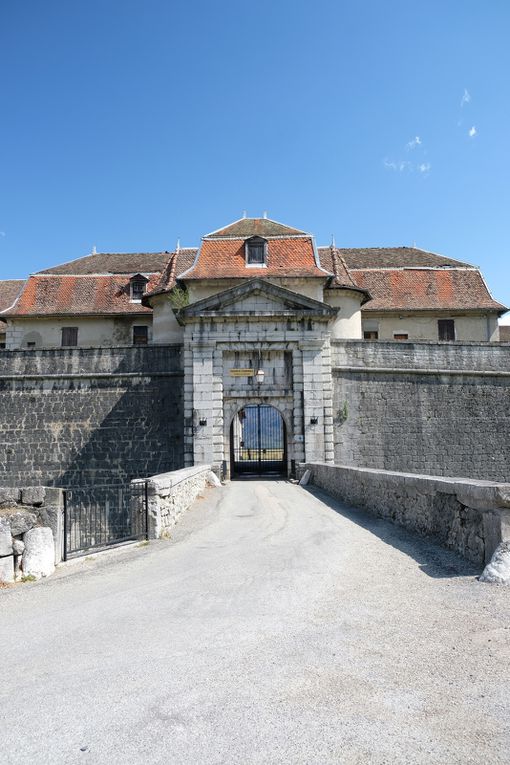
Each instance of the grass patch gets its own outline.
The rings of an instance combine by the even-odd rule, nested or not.
[[[26,582],[32,582],[37,580],[37,577],[32,574],[26,574],[28,575],[24,575],[21,577],[21,581],[25,583]]]
[[[145,547],[149,545],[150,544],[149,540],[141,540],[137,545],[137,547]]]

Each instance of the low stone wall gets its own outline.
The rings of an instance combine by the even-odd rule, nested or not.
[[[213,481],[210,465],[200,465],[153,476],[148,479],[135,479],[132,484],[142,483],[148,480],[148,496],[149,538],[154,539],[164,537],[168,530],[173,527],[182,513],[188,509],[209,481]]]
[[[61,561],[63,545],[63,492],[60,488],[37,487],[25,487],[23,488],[0,488],[0,582],[12,582],[27,576],[38,578],[52,574],[56,564]]]
[[[422,535],[436,538],[442,545],[459,553],[470,561],[481,564],[489,560],[501,540],[510,539],[510,483],[499,483],[458,478],[449,478],[319,463],[309,463],[298,467],[298,476],[302,476],[308,468],[311,472],[311,482],[335,497],[379,517],[390,520]]]

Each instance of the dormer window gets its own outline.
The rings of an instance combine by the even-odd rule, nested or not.
[[[131,301],[136,302],[141,302],[143,294],[144,294],[148,280],[146,277],[140,274],[137,274],[131,278],[130,283],[130,297]]]
[[[267,256],[267,240],[257,236],[247,239],[245,245],[246,266],[262,267],[266,266]]]

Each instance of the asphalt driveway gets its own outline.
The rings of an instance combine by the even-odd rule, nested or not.
[[[252,481],[209,490],[177,525],[172,539],[73,564],[46,581],[0,591],[0,759],[2,763],[106,764],[127,763],[213,764],[332,763],[509,763],[510,588],[478,584],[474,569],[454,555],[382,521],[378,521],[290,483]]]

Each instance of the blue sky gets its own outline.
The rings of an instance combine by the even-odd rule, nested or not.
[[[101,251],[153,251],[198,243],[201,235],[247,213],[253,217],[267,210],[270,217],[315,233],[319,244],[328,244],[333,234],[338,246],[416,245],[480,265],[496,298],[510,306],[509,225],[510,5],[507,0],[410,3],[391,0],[362,2],[279,0],[253,2],[154,0],[3,1],[0,5],[0,278],[14,278],[89,253],[94,245]]]

